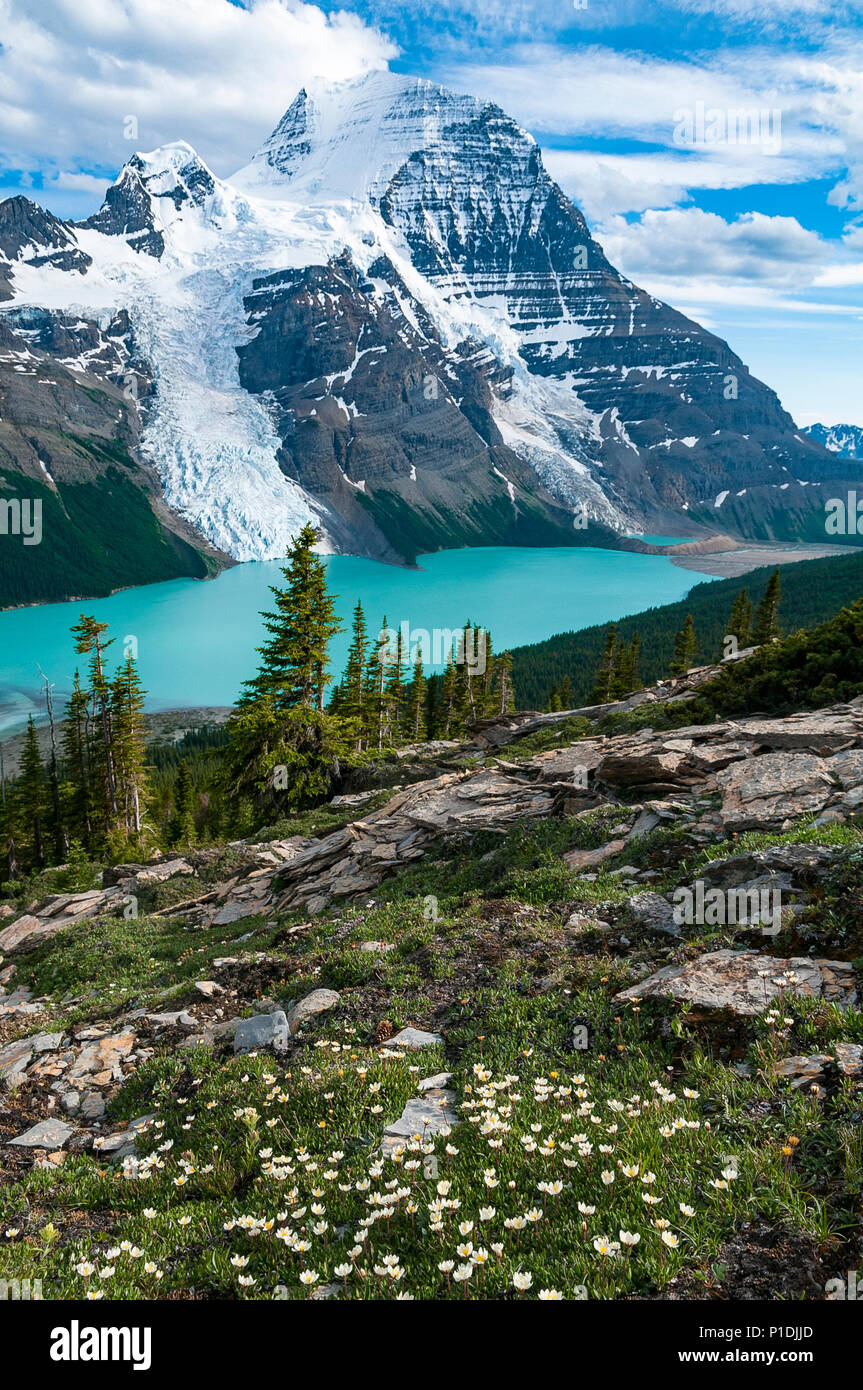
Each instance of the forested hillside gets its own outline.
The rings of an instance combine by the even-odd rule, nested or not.
[[[668,674],[674,655],[675,635],[683,628],[688,614],[693,616],[697,646],[695,662],[719,659],[735,599],[745,588],[755,606],[762,599],[774,567],[766,567],[737,578],[698,583],[683,601],[653,608],[618,621],[618,638],[629,643],[636,632],[640,639],[640,678],[647,685]],[[550,692],[569,676],[572,708],[589,701],[606,641],[607,623],[575,632],[563,633],[513,651],[513,676],[517,709],[545,709]],[[781,629],[785,634],[822,622],[863,595],[863,554],[844,559],[827,559],[796,563],[782,569]]]

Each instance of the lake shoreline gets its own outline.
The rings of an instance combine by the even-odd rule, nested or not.
[[[693,585],[693,575],[672,565],[669,557],[633,542],[633,549],[615,551],[591,547],[533,548],[466,548],[424,556],[422,569],[411,570],[353,557],[328,556],[328,584],[342,628],[331,646],[331,669],[337,678],[347,658],[353,609],[361,599],[369,631],[378,631],[384,618],[395,630],[408,626],[429,653],[428,667],[438,664],[434,652],[468,620],[488,629],[497,650],[527,645],[558,633],[619,619],[649,603],[656,606],[681,599]],[[151,712],[230,705],[256,670],[265,631],[261,614],[272,607],[271,585],[283,583],[279,561],[236,565],[219,576],[218,585],[182,580],[132,588],[86,605],[86,611],[107,624],[114,643],[108,660],[121,657],[127,646],[136,658]],[[0,614],[0,726],[9,733],[42,708],[40,669],[49,675],[59,707],[72,687],[77,658],[70,629],[80,616],[81,603],[68,602],[13,610]]]
[[[722,579],[739,577],[756,569],[767,567],[775,567],[824,558],[847,558],[860,551],[858,546],[768,543],[763,545],[752,545],[733,550],[699,554],[674,554],[669,548],[665,551],[674,566],[704,574],[712,578]]]

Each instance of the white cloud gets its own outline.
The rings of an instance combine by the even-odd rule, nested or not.
[[[754,25],[785,23],[792,19],[809,18],[828,19],[834,24],[863,11],[863,0],[672,0],[680,9],[713,18],[723,16]]]
[[[568,51],[542,44],[514,46],[505,62],[494,65],[467,64],[448,70],[446,80],[498,102],[535,134],[587,141],[625,140],[654,147],[654,152],[679,158],[680,185],[696,187],[770,184],[822,177],[842,178],[833,200],[848,206],[863,205],[863,44],[859,35],[836,40],[816,53],[791,54],[776,46],[733,46],[690,60],[671,60],[599,46]],[[781,142],[767,137],[747,143],[679,143],[675,133],[684,110],[693,113],[700,109],[728,114],[749,110],[761,114],[761,126],[781,129]],[[645,181],[635,175],[631,212],[644,207]],[[705,174],[704,163],[721,165],[714,184]],[[618,179],[625,176],[624,163],[608,166]],[[683,158],[696,177],[689,186]],[[616,195],[619,205],[626,186],[619,181]]]
[[[103,196],[106,190],[107,179],[84,173],[59,172],[52,181],[52,186],[65,191]]]
[[[803,298],[819,291],[852,287],[861,283],[860,248],[855,239],[827,240],[805,228],[793,217],[769,216],[752,211],[731,221],[696,208],[676,208],[667,210],[648,210],[634,223],[619,216],[611,219],[599,237],[607,256],[621,271],[652,293],[692,314],[703,305],[762,305],[776,311],[835,314],[861,314],[861,305]]]
[[[326,15],[317,6],[297,0],[246,0],[245,9],[221,0],[39,0],[0,0],[0,128],[3,132],[0,160],[5,168],[42,169],[50,179],[76,172],[119,167],[134,149],[150,149],[177,138],[187,139],[222,176],[241,166],[274,126],[304,81],[316,76],[343,79],[386,64],[396,51],[392,42],[351,14]],[[131,115],[137,122],[137,136],[124,138],[124,123]]]
[[[667,208],[688,201],[692,191],[702,189],[715,190],[745,187],[759,181],[762,175],[761,155],[742,147],[717,154],[688,155],[667,153],[618,155],[602,152],[543,149],[543,159],[548,171],[585,214],[591,226],[602,226],[614,214],[644,211],[651,208]],[[774,166],[774,182],[793,183],[808,176],[804,161],[788,157]]]

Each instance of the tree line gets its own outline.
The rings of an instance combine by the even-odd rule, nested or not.
[[[727,580],[715,580],[695,585],[685,600],[645,610],[614,623],[618,648],[629,647],[637,636],[638,666],[631,690],[668,678],[674,668],[718,661],[725,655],[725,638],[740,631],[739,649],[753,643],[756,615],[774,570],[764,569]],[[561,633],[537,643],[514,648],[512,670],[516,707],[522,709],[576,708],[603,701],[593,696],[605,693],[599,677],[606,659],[609,625],[604,624]],[[786,631],[812,627],[832,616],[863,593],[863,554],[850,557],[799,562],[781,570],[782,628]],[[752,604],[752,624],[748,638],[738,613],[731,617],[736,601],[745,589],[744,604]],[[621,698],[621,680],[612,698]],[[688,615],[693,620],[686,633]]]
[[[228,726],[221,785],[235,803],[273,814],[304,808],[328,796],[345,771],[388,749],[409,743],[457,736],[483,718],[513,708],[510,652],[494,656],[490,634],[470,622],[464,624],[440,674],[426,676],[421,652],[409,650],[401,629],[393,633],[385,617],[379,633],[370,635],[360,601],[353,611],[351,638],[344,674],[332,688],[328,647],[340,628],[326,582],[326,569],[315,550],[317,533],[309,524],[298,535],[284,570],[285,588],[273,588],[274,610],[263,615],[268,638],[259,649],[259,671],[244,687]]]
[[[106,638],[107,626],[84,614],[72,629],[76,654],[88,658],[83,678],[78,668],[59,732],[54,713],[52,685],[45,678],[45,695],[49,734],[49,755],[43,760],[33,716],[28,719],[18,777],[11,781],[0,769],[0,868],[14,881],[22,867],[30,871],[74,857],[114,854],[141,841],[146,793],[145,748],[142,717],[145,694],[141,687],[134,658],[127,652],[112,672],[107,657],[115,639]]]
[[[273,610],[263,614],[265,633],[256,674],[246,682],[225,728],[184,739],[187,757],[172,749],[146,748],[144,697],[133,656],[127,652],[112,671],[107,625],[83,614],[72,630],[76,652],[87,659],[83,677],[78,671],[61,722],[54,719],[52,686],[44,682],[50,747],[43,757],[33,717],[28,720],[17,777],[5,777],[0,744],[0,880],[75,860],[140,856],[157,848],[185,848],[202,839],[250,833],[267,819],[287,815],[325,801],[349,771],[408,743],[460,736],[482,719],[514,709],[510,653],[493,654],[490,634],[470,622],[456,633],[442,672],[426,675],[421,649],[408,650],[403,631],[391,632],[385,618],[379,634],[369,634],[361,603],[354,608],[348,661],[338,682],[331,681],[330,644],[340,628],[323,563],[315,551],[317,533],[310,524],[300,532],[283,567],[284,587],[273,587]]]
[[[721,644],[710,659],[721,661],[748,648],[776,641],[781,635],[779,612],[781,597],[781,577],[778,568],[771,575],[755,609],[746,586],[736,595],[724,628]],[[637,628],[628,642],[616,623],[608,626],[592,689],[584,701],[585,706],[609,703],[622,699],[644,686],[640,675],[641,643]],[[699,640],[692,612],[688,612],[682,627],[674,635],[670,662],[664,675],[671,676],[683,675],[700,663]],[[548,711],[573,709],[573,682],[568,672],[558,685],[553,685],[546,704]]]

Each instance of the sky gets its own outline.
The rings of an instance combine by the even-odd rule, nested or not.
[[[38,0],[0,0],[0,198],[22,192],[64,217],[88,216],[132,151],[185,138],[221,177],[236,171],[269,133],[304,81],[317,76],[339,79],[387,66],[495,101],[536,137],[550,172],[579,206],[612,262],[633,280],[727,339],[755,374],[774,387],[799,424],[863,422],[863,0],[559,0],[217,0]]]

